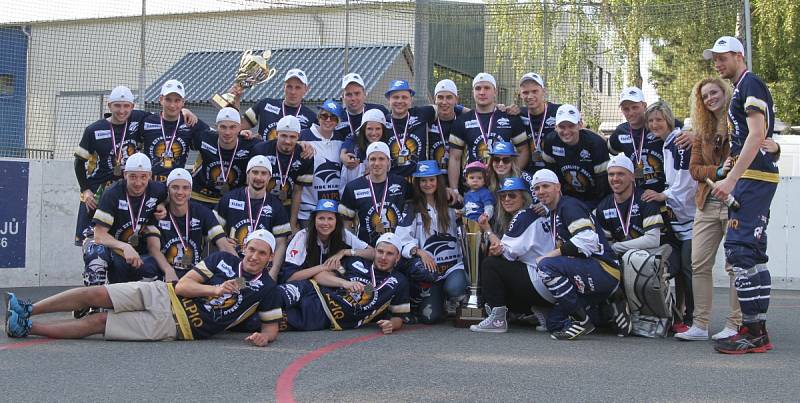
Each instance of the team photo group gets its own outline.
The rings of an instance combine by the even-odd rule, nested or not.
[[[437,82],[430,105],[414,105],[415,89],[405,80],[392,80],[384,91],[385,105],[366,103],[368,86],[358,72],[343,75],[339,92],[312,109],[303,100],[315,79],[296,67],[282,73],[284,98],[262,100],[245,109],[239,103],[248,86],[238,82],[214,102],[220,108],[213,127],[183,105],[188,89],[176,78],[162,83],[158,111],[135,110],[132,90],[118,85],[108,97],[108,116],[88,125],[75,149],[75,172],[81,193],[74,242],[83,250],[83,285],[33,303],[11,292],[5,294],[7,336],[19,339],[30,335],[66,339],[99,335],[108,340],[198,340],[225,331],[242,332],[246,342],[263,347],[292,331],[339,330],[376,326],[386,335],[412,324],[456,323],[474,332],[503,333],[516,326],[529,326],[555,340],[573,340],[594,332],[616,336],[671,337],[685,341],[710,341],[718,353],[762,353],[772,349],[766,322],[771,288],[766,235],[770,205],[778,183],[779,145],[773,141],[773,100],[765,83],[748,69],[740,40],[724,35],[702,54],[719,74],[697,82],[687,100],[691,110],[686,126],[663,100],[648,104],[641,88],[627,87],[619,95],[620,124],[608,137],[591,131],[577,106],[549,102],[546,81],[534,71],[518,78],[519,105],[498,105],[498,83],[489,72],[475,75],[469,95],[462,93],[451,79]],[[714,262],[723,242],[730,292],[726,323],[711,323]],[[40,320],[36,315],[71,311],[74,320]]]

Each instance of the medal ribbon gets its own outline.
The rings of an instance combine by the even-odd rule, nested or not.
[[[243,268],[243,262],[240,262],[238,268],[238,276],[242,278],[244,278],[243,273],[242,266]],[[247,281],[248,284],[255,281],[259,280],[263,274],[263,269],[262,272],[249,281]]]
[[[446,148],[445,149],[444,158],[448,157],[447,147],[447,143],[445,141],[444,135],[444,131],[440,120],[438,116],[437,117],[437,125],[439,130],[440,138],[442,142],[442,147]]]
[[[144,194],[143,194],[139,209],[135,219],[132,212],[130,199],[128,194],[126,191],[126,199],[128,206],[129,215],[131,220],[132,230],[132,235],[138,233],[138,221],[141,215],[141,213],[147,197],[146,190]]]
[[[348,121],[347,121],[351,136],[354,138],[356,137],[356,134],[354,129],[352,125],[352,117],[355,115],[352,115],[348,112],[346,110],[346,113],[348,117]],[[361,111],[362,116],[365,111],[365,108]]]
[[[630,225],[632,213],[632,207],[634,203],[634,194],[632,193],[630,200],[630,205],[628,210],[628,214],[625,220],[623,222],[622,214],[615,199],[614,202],[615,207],[622,229],[624,235],[627,240],[630,230]]]
[[[379,287],[377,284],[375,273],[374,264],[374,262],[370,267],[371,282],[374,291],[378,291],[379,290],[386,285],[389,279],[389,278],[384,279],[384,280]]]
[[[640,143],[638,147],[636,145],[634,141],[634,148],[635,148],[634,152],[636,157],[637,163],[643,164],[643,147],[645,139],[645,131],[646,131],[645,127],[642,127],[642,131],[640,139]],[[632,142],[634,138],[633,130],[629,123],[629,133],[631,137]]]
[[[282,116],[286,116],[286,108],[285,110],[286,105],[283,101],[281,106],[282,112]],[[299,115],[301,111],[302,104],[300,104],[297,108],[295,113],[294,114],[295,117],[299,116]]]
[[[379,218],[382,222],[383,216],[383,210],[387,195],[389,186],[388,175],[385,183],[385,187],[380,207],[378,207],[377,200],[375,196],[375,192],[374,189],[373,184],[370,178],[368,178],[368,182],[370,187],[371,195],[374,207],[379,216]]]
[[[249,232],[252,232],[256,230],[261,217],[261,212],[265,203],[268,194],[266,191],[263,199],[259,207],[257,216],[254,224],[253,223],[252,211],[250,203],[250,198],[249,187],[247,187],[245,191],[246,191],[246,201],[249,220],[249,223],[253,225],[249,227]]]
[[[164,153],[170,153],[166,155],[171,155],[172,151],[172,146],[175,140],[178,128],[179,128],[181,120],[180,115],[176,123],[175,128],[173,131],[169,144],[167,144],[167,139],[166,134],[164,130],[164,126],[163,111],[160,116],[160,120],[161,126],[162,137],[164,141],[165,147]],[[173,157],[168,157],[171,158]]]
[[[737,81],[735,85],[735,90],[738,90],[739,86],[744,78],[749,72],[750,71],[746,69],[742,74]]]
[[[223,180],[227,183],[229,174],[232,169],[234,160],[236,156],[236,152],[238,151],[238,136],[237,139],[236,144],[232,154],[229,166],[227,171],[225,171],[224,161],[222,155],[222,150],[218,139],[218,143],[217,152],[219,157],[220,167],[220,172],[223,176]]]
[[[174,227],[184,251],[188,250],[187,245],[189,238],[189,224],[190,220],[189,213],[188,210],[185,219],[185,233],[186,239],[185,243],[183,237],[181,234],[175,220],[174,220],[173,216],[169,211],[168,214],[171,222]]]
[[[546,102],[544,112],[542,115],[542,120],[537,134],[533,130],[531,116],[529,111],[528,113],[529,127],[533,136],[534,142],[535,150],[539,150],[542,137],[543,130],[547,117],[548,105]]]
[[[488,137],[491,133],[492,125],[494,116],[497,109],[495,108],[490,116],[489,122],[488,126],[487,131],[484,132],[477,110],[475,112],[475,118],[484,141],[488,148],[490,146],[489,141],[489,137]]]
[[[109,120],[110,129],[112,136],[113,155],[115,156],[115,162],[118,163],[121,161],[122,146],[127,134],[128,124],[127,120],[124,124],[124,128],[122,136],[118,145],[117,142],[113,125]]]
[[[398,143],[399,149],[399,153],[406,149],[405,141],[407,137],[407,132],[410,120],[410,115],[411,114],[407,113],[406,118],[406,122],[404,130],[402,139],[399,137],[395,127],[394,120],[395,120],[392,116],[392,128],[395,138]]]
[[[295,153],[293,152],[290,157],[288,165],[286,171],[286,175],[284,175],[279,156],[278,148],[276,143],[276,154],[275,152],[277,166],[278,166],[280,182],[280,187],[283,188],[288,180],[289,172],[291,168],[293,160]]]

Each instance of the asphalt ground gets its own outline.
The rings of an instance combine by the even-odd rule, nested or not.
[[[773,291],[768,325],[775,349],[768,353],[733,356],[714,353],[711,342],[683,342],[671,339],[620,338],[610,334],[592,334],[576,341],[556,341],[530,327],[513,326],[507,334],[478,334],[446,324],[414,327],[388,336],[379,335],[375,327],[360,330],[280,333],[278,341],[262,349],[243,342],[245,334],[225,333],[210,340],[190,342],[105,342],[98,338],[82,340],[12,339],[0,335],[0,401],[223,401],[322,401],[339,402],[536,401],[800,401],[800,336],[796,333],[800,318],[800,291]],[[726,290],[716,289],[711,331],[718,331],[724,323]],[[14,289],[22,297],[37,300],[61,290],[57,288]],[[41,320],[70,319],[70,314],[43,315]]]

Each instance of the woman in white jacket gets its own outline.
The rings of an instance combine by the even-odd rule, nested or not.
[[[681,148],[675,142],[681,130],[674,126],[675,119],[670,107],[664,101],[658,101],[647,108],[645,115],[648,128],[653,134],[664,140],[664,167],[666,178],[666,187],[662,194],[649,189],[643,193],[642,199],[648,201],[665,202],[667,207],[668,225],[671,229],[672,237],[668,236],[669,242],[674,249],[670,259],[670,274],[675,277],[676,291],[676,308],[680,316],[676,319],[672,329],[676,333],[687,331],[691,324],[694,306],[692,288],[691,250],[692,230],[696,207],[694,201],[698,183],[691,177],[689,169],[691,147]]]
[[[435,323],[443,319],[445,311],[445,301],[452,307],[457,306],[460,301],[466,297],[467,282],[460,242],[456,237],[457,231],[455,209],[448,207],[445,175],[446,171],[440,170],[436,161],[419,161],[416,171],[413,175],[414,199],[407,204],[403,218],[395,231],[400,238],[403,245],[401,252],[404,258],[410,259],[419,258],[424,266],[433,273],[436,280],[427,289],[428,283],[422,286],[430,292],[423,292],[417,315],[422,323]]]

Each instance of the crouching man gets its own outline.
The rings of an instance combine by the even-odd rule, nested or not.
[[[281,330],[316,330],[329,329],[337,330],[358,328],[368,324],[377,319],[377,324],[386,335],[401,328],[403,324],[402,316],[410,313],[409,290],[408,280],[394,268],[400,260],[401,239],[393,233],[385,233],[379,237],[376,243],[374,263],[361,258],[343,258],[343,273],[338,276],[336,272],[324,271],[317,274],[311,279],[283,284],[278,287],[282,292],[285,323],[281,325]]]
[[[239,323],[257,312],[262,324],[259,332],[252,333],[245,340],[257,346],[265,346],[277,338],[278,323],[282,316],[280,296],[270,275],[263,276],[275,245],[275,238],[267,230],[257,230],[248,235],[243,259],[225,252],[217,252],[199,263],[174,286],[160,281],[119,283],[68,290],[33,304],[22,302],[12,293],[6,294],[6,332],[9,337],[20,338],[30,334],[53,338],[74,339],[100,334],[108,340],[154,341],[159,340],[191,340],[208,338]],[[32,315],[77,310],[89,306],[113,309],[76,320],[45,323],[31,321]]]

